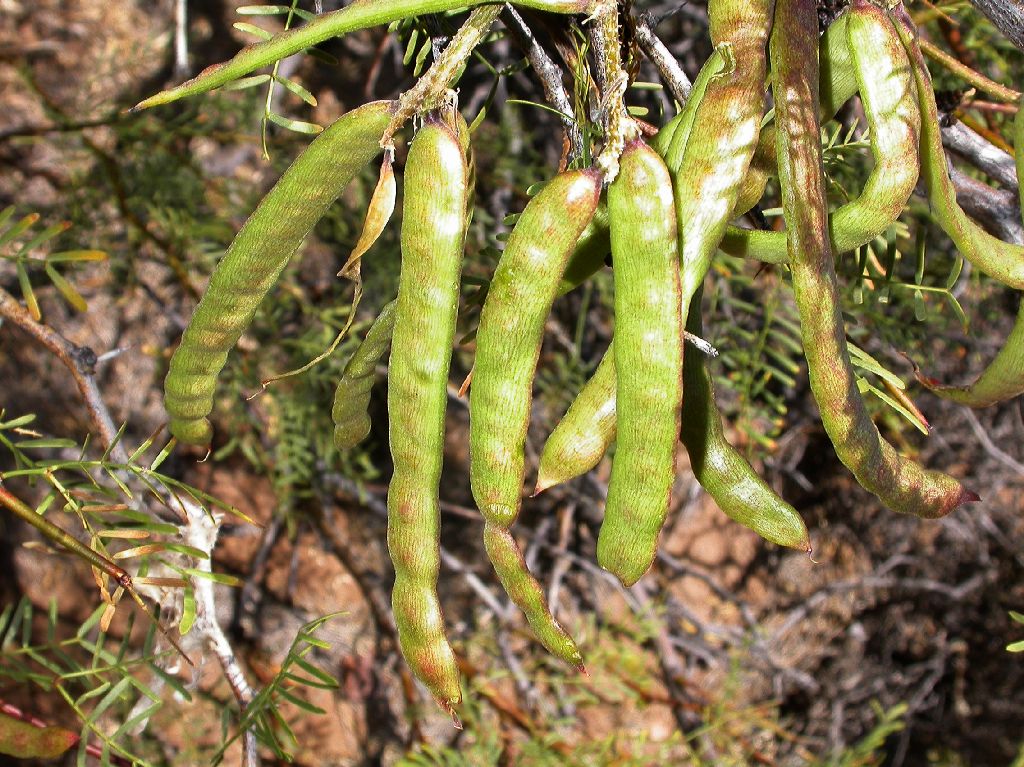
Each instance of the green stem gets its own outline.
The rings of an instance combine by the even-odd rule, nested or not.
[[[131,576],[124,570],[91,548],[85,545],[68,533],[36,512],[26,504],[0,485],[0,503],[24,521],[38,529],[46,537],[67,549],[113,579],[128,592],[133,590]]]
[[[383,148],[393,147],[393,135],[415,114],[438,106],[444,101],[447,91],[457,79],[465,62],[487,34],[503,9],[501,4],[474,9],[467,20],[452,38],[442,54],[416,84],[399,98],[398,107],[380,142]]]
[[[386,24],[409,17],[473,7],[489,4],[491,0],[358,0],[341,10],[322,15],[300,28],[287,31],[270,39],[247,46],[229,61],[211,66],[192,79],[176,87],[160,92],[136,105],[131,112],[176,101],[182,98],[207,92],[228,83],[257,69],[334,37],[365,28]],[[598,0],[522,0],[514,5],[545,11],[566,14],[589,13]]]
[[[980,73],[967,66],[960,61],[926,40],[918,39],[919,45],[926,56],[944,67],[967,82],[971,85],[997,99],[1010,103],[1017,101],[1021,96],[1020,92],[992,80]]]

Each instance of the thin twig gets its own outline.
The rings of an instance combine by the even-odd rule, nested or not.
[[[1009,192],[995,189],[965,174],[953,166],[950,170],[950,178],[956,189],[958,202],[965,211],[996,236],[1005,241],[1019,245],[1024,245],[1024,235],[1017,196]]]
[[[110,456],[115,462],[126,463],[128,457],[123,447],[115,442],[117,430],[96,384],[94,366],[97,357],[91,348],[77,346],[50,327],[33,319],[29,312],[9,293],[0,288],[0,317],[10,321],[28,333],[59,359],[70,371],[86,406],[90,421],[104,449],[111,448]]]
[[[688,99],[692,84],[686,74],[679,65],[674,56],[656,34],[653,29],[653,17],[648,13],[642,13],[637,17],[635,26],[637,40],[644,53],[658,70],[676,101],[681,105],[685,104]]]
[[[962,62],[926,40],[920,38],[919,43],[924,54],[967,82],[976,88],[983,91],[996,98],[1011,103],[1016,101],[1022,96],[1020,92],[996,82],[969,67]]]
[[[965,159],[977,168],[1010,190],[1017,190],[1018,184],[1014,158],[1008,153],[991,143],[958,120],[951,125],[942,127],[941,134],[943,145]]]
[[[185,76],[189,73],[188,60],[188,23],[187,0],[175,0],[174,65],[174,75],[178,78]]]
[[[522,48],[533,71],[540,81],[546,100],[559,113],[563,128],[570,147],[570,158],[580,158],[583,153],[582,134],[574,116],[573,106],[563,84],[563,73],[540,44],[536,37],[517,11],[511,6],[506,6],[502,16],[503,23]]]
[[[196,603],[196,618],[192,631],[216,655],[244,718],[246,708],[252,703],[255,695],[237,659],[234,650],[217,621],[214,581],[208,577],[199,576],[192,579]],[[186,544],[206,553],[207,557],[197,559],[194,566],[199,571],[208,575],[212,572],[211,568],[212,554],[220,529],[220,519],[218,515],[209,513],[200,506],[183,498],[178,498],[174,504],[187,522],[182,529]],[[260,764],[254,727],[248,727],[242,734],[244,767],[256,767]]]
[[[1019,0],[969,0],[975,7],[991,20],[994,25],[1019,49],[1024,50],[1024,4]]]
[[[984,449],[989,455],[1012,470],[1024,477],[1024,465],[1002,450],[993,442],[975,414],[968,408],[963,408],[961,412]]]
[[[70,370],[85,404],[92,424],[103,447],[109,450],[110,458],[117,463],[127,463],[129,457],[121,443],[115,443],[117,430],[95,382],[95,354],[90,348],[77,346],[48,326],[38,322],[8,293],[0,287],[0,316],[22,328],[51,352]],[[216,654],[242,711],[253,700],[253,693],[240,668],[233,649],[216,621],[216,605],[212,581],[201,577],[193,579],[197,608],[197,619],[193,631]],[[208,554],[207,558],[196,560],[196,568],[210,572],[210,558],[219,530],[219,521],[197,505],[179,498],[167,497],[162,501],[181,512],[187,524],[181,528],[186,542]],[[257,767],[259,762],[254,731],[250,728],[242,735],[246,767]]]

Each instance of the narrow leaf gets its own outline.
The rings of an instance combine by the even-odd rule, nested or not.
[[[311,92],[295,81],[282,77],[274,77],[275,81],[294,94],[311,106],[317,106],[317,101]]]
[[[48,263],[46,263],[45,269],[48,276],[58,290],[69,304],[77,310],[83,312],[87,310],[87,304],[85,300],[71,284]]]
[[[314,135],[323,131],[323,127],[317,124],[313,123],[296,120],[282,116],[273,112],[268,112],[266,116],[272,122],[280,126],[292,131],[305,134]]]
[[[22,261],[16,261],[16,269],[21,291],[30,315],[37,322],[41,321],[41,313],[27,272]]]
[[[39,220],[39,213],[33,213],[25,216],[5,232],[0,233],[0,245],[4,245],[15,239]]]

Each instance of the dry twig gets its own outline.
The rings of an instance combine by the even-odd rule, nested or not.
[[[127,455],[120,444],[115,444],[117,429],[103,400],[95,380],[96,355],[91,348],[78,346],[50,327],[33,319],[28,311],[9,293],[0,288],[0,316],[21,328],[57,357],[71,372],[87,410],[91,423],[104,449],[113,447],[110,454],[114,462],[127,462]]]

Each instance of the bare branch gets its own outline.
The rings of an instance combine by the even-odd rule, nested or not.
[[[942,127],[941,132],[943,145],[1010,190],[1017,190],[1018,184],[1014,158],[1009,154],[991,143],[961,122],[956,122],[951,125]]]
[[[641,13],[636,20],[636,30],[637,40],[644,53],[655,66],[663,78],[676,101],[681,105],[687,101],[692,86],[691,82],[676,60],[674,56],[653,31],[653,19],[649,13]]]
[[[115,462],[127,462],[127,455],[122,446],[114,443],[118,431],[103,400],[95,381],[95,369],[96,356],[91,348],[77,346],[48,326],[33,319],[29,312],[11,295],[0,287],[0,317],[10,321],[28,333],[58,358],[70,371],[85,403],[91,424],[105,449],[114,445],[110,455]]]
[[[973,6],[984,14],[1019,49],[1024,50],[1024,0],[970,0]]]
[[[1024,465],[1002,450],[993,442],[975,414],[968,408],[962,408],[961,412],[984,449],[988,454],[1012,470],[1024,477]]]
[[[582,135],[574,116],[574,109],[563,84],[562,71],[542,47],[534,34],[517,11],[509,4],[502,13],[502,21],[523,50],[534,72],[539,79],[547,102],[560,113],[564,131],[570,146],[570,157],[580,157],[583,153]]]
[[[243,716],[247,707],[252,703],[255,695],[238,661],[233,648],[217,621],[214,582],[207,577],[196,577],[192,579],[196,603],[196,619],[192,630],[197,638],[216,655]],[[180,510],[187,523],[181,528],[187,544],[207,553],[207,557],[196,560],[195,568],[204,573],[210,573],[212,556],[220,528],[220,517],[207,512],[200,506],[184,499],[178,499],[174,506]],[[243,767],[256,767],[260,764],[254,727],[249,727],[242,733]]]
[[[995,189],[967,175],[953,166],[950,170],[950,177],[957,191],[957,201],[966,212],[1002,240],[1019,245],[1024,245],[1024,234],[1017,195],[1008,192]]]

